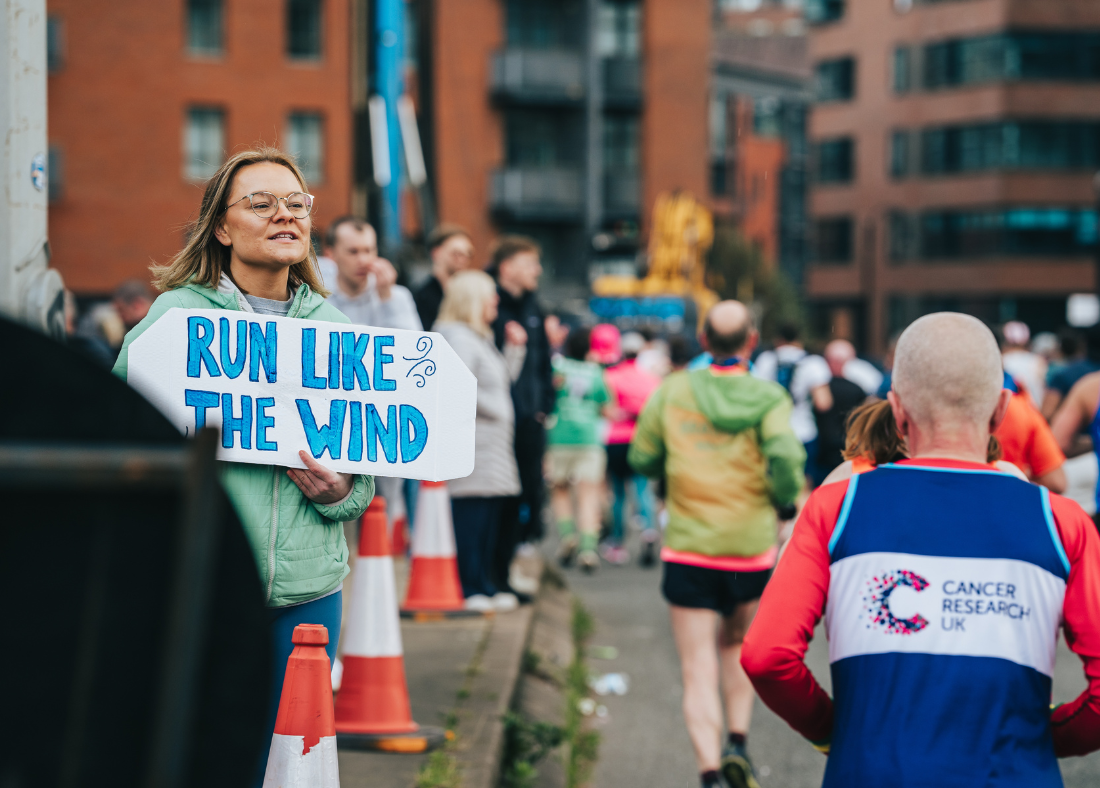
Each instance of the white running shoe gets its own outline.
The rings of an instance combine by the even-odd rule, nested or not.
[[[519,604],[518,599],[514,594],[507,592],[499,592],[492,597],[491,602],[493,609],[497,612],[511,612],[518,608]]]
[[[467,610],[479,612],[490,612],[496,610],[493,599],[483,594],[475,594],[465,598],[464,607]]]
[[[531,595],[537,594],[539,587],[538,581],[523,574],[519,570],[514,564],[510,569],[509,580],[509,584],[511,588],[521,593]]]

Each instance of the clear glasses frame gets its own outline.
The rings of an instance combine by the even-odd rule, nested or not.
[[[269,192],[261,191],[248,194],[226,207],[226,211],[243,200],[248,199],[252,210],[259,218],[273,218],[278,212],[280,202],[284,203],[292,216],[297,219],[307,218],[311,213],[315,200],[315,196],[302,192],[292,193],[285,198],[281,198]],[[304,212],[302,206],[291,204],[292,199],[305,197],[304,203]],[[266,202],[266,206],[262,201],[258,202],[257,198],[263,198]]]

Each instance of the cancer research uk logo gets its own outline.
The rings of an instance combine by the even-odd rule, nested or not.
[[[929,582],[923,577],[909,570],[899,569],[877,575],[867,582],[867,591],[863,597],[864,609],[870,617],[868,628],[881,628],[891,634],[912,635],[926,628],[930,622],[919,613],[907,618],[899,618],[892,613],[889,604],[891,594],[900,586],[906,586],[919,593],[929,586]]]

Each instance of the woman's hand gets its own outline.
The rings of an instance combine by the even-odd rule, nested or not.
[[[504,333],[505,343],[516,346],[522,346],[526,345],[528,339],[526,331],[521,324],[515,321],[508,321],[504,327]]]
[[[334,472],[321,465],[305,451],[299,451],[299,456],[308,468],[306,470],[288,469],[286,473],[308,499],[321,504],[332,504],[345,498],[351,492],[354,482],[353,475]]]

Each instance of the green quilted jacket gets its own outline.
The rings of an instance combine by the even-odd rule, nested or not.
[[[341,522],[358,519],[374,495],[374,478],[368,475],[357,475],[350,496],[330,506],[308,500],[280,466],[228,462],[219,463],[221,481],[239,516],[259,567],[268,607],[278,607],[312,600],[336,590],[349,571],[347,547]],[[113,373],[126,380],[129,345],[171,307],[250,311],[242,294],[225,276],[218,290],[192,284],[159,295],[145,318],[127,334]],[[287,316],[345,323],[349,319],[305,285],[300,285]]]

